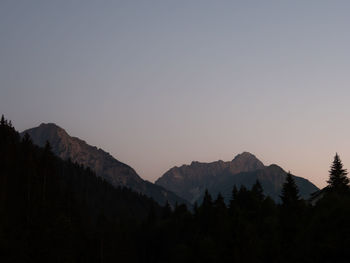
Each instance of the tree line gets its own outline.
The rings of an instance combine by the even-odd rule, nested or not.
[[[221,194],[213,198],[207,190],[202,202],[189,208],[182,204],[172,207],[167,203],[163,208],[149,198],[125,188],[115,188],[94,174],[91,170],[69,160],[63,161],[53,154],[48,143],[43,149],[35,146],[28,135],[21,138],[10,122],[2,117],[0,123],[0,262],[277,262],[348,262],[350,257],[348,250],[350,239],[350,196],[349,179],[338,154],[336,154],[332,163],[327,187],[314,194],[310,200],[301,199],[293,177],[288,172],[281,194],[281,203],[276,203],[269,197],[265,195],[259,180],[249,189],[243,186],[239,188],[233,187],[231,201],[226,205]]]

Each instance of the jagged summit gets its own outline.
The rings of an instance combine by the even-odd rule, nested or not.
[[[263,169],[265,168],[264,164],[258,159],[257,160],[256,156],[248,152],[244,152],[240,154],[239,154],[231,161],[230,170],[233,173],[244,172],[256,170]]]
[[[241,153],[236,155],[232,161],[232,162],[235,161],[241,160],[244,159],[242,160],[253,159],[257,159],[255,155],[249,152],[245,151]]]
[[[252,169],[262,169],[265,167],[263,163],[253,154],[249,152],[243,152],[241,153],[236,155],[232,160],[230,163],[229,161],[225,162],[222,160],[220,160],[208,163],[205,162],[193,161],[189,164],[191,165],[182,165],[179,167],[194,166],[205,165],[216,164],[220,164],[228,166],[231,162],[231,165],[240,166],[244,167],[245,171],[247,168],[247,166],[252,166]],[[176,166],[172,167],[175,168],[179,168]]]
[[[58,131],[63,132],[68,135],[68,133],[61,127],[55,123],[42,123],[37,127],[39,128],[47,130]]]
[[[38,126],[41,127],[55,127],[61,129],[63,129],[55,123],[42,123]]]
[[[206,188],[209,188],[213,181],[217,179],[222,173],[230,173],[234,174],[242,172],[247,172],[265,168],[262,162],[257,159],[254,155],[248,152],[239,153],[232,161],[225,162],[221,160],[208,163],[192,161],[190,165],[183,165],[179,167],[173,167],[162,176],[155,183],[173,191],[190,202],[195,202]]]
[[[183,165],[180,167],[175,167],[169,170],[154,183],[164,187],[174,192],[180,196],[193,203],[199,199],[207,188],[215,197],[220,191],[226,198],[226,200],[230,198],[233,185],[244,185],[249,188],[256,180],[260,181],[264,188],[265,194],[269,195],[277,201],[279,201],[280,191],[285,180],[286,172],[280,167],[276,165],[265,166],[256,156],[248,152],[244,152],[235,156],[233,160],[228,162],[218,161],[207,163],[193,162],[189,165]],[[303,197],[307,197],[312,192],[318,188],[305,179],[299,177],[295,177],[297,183]]]
[[[57,146],[57,143],[62,142],[68,143],[67,142],[70,137],[66,131],[55,123],[41,123],[39,126],[34,128],[23,131],[22,134],[28,133],[31,137],[33,141],[34,142],[41,147],[45,145],[46,141],[49,141],[52,146]],[[61,158],[66,159],[66,156],[60,156]]]

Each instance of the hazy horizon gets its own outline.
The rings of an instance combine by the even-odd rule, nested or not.
[[[320,187],[325,186],[330,165],[337,151],[345,166],[350,169],[350,124],[347,120],[350,113],[349,101],[350,37],[348,33],[350,1],[295,1],[291,2],[271,1],[133,1],[77,1],[0,1],[0,88],[0,114],[13,121],[15,128],[20,131],[37,126],[41,123],[53,122],[65,129],[68,133],[109,152],[116,158],[134,168],[142,178],[153,181],[170,168],[195,161],[208,162],[220,160],[229,161],[243,151],[251,152],[266,165],[274,163],[298,176],[304,177]]]

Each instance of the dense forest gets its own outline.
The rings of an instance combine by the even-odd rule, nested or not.
[[[0,262],[277,262],[349,262],[350,226],[350,200],[349,179],[338,155],[336,155],[331,166],[328,186],[313,196],[312,200],[301,200],[298,189],[292,176],[288,173],[281,195],[281,203],[276,204],[271,198],[264,196],[261,184],[257,181],[251,189],[233,187],[230,205],[226,205],[222,196],[212,197],[207,191],[202,203],[190,208],[180,204],[173,207],[167,205],[160,207],[153,200],[125,188],[114,188],[90,170],[70,161],[64,161],[53,155],[48,143],[43,149],[33,145],[29,136],[20,137],[10,122],[2,118],[0,124]]]

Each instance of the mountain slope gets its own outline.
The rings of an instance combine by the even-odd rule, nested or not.
[[[108,153],[96,147],[88,145],[85,141],[75,137],[71,137],[65,130],[55,124],[51,123],[45,124],[44,123],[37,127],[26,130],[20,134],[23,135],[28,132],[34,143],[40,146],[44,146],[47,140],[51,144],[53,152],[58,156],[65,160],[69,159],[73,162],[76,162],[92,169],[97,175],[102,177],[115,186],[123,186],[128,187],[137,192],[142,193],[153,198],[154,200],[163,205],[168,200],[170,204],[181,203],[186,203],[186,201],[160,186],[156,185],[144,180],[129,166],[115,159]]]
[[[221,191],[226,201],[230,199],[233,186],[239,186],[243,185],[250,188],[258,178],[264,189],[265,194],[273,198],[274,200],[279,201],[280,192],[285,179],[286,173],[283,169],[276,165],[271,165],[267,167],[252,154],[245,152],[238,155],[230,162],[216,161],[218,162],[206,163],[192,162],[191,165],[184,165],[180,167],[175,167],[166,172],[163,176],[158,179],[155,183],[164,187],[193,203],[202,197],[206,188],[211,194],[215,196]],[[317,191],[317,187],[307,180],[303,178],[294,176],[296,183],[300,190],[300,193],[303,198],[308,198],[311,193]]]
[[[41,148],[33,144],[29,137],[25,136],[22,140],[14,128],[3,119],[0,124],[0,262],[108,262],[139,262],[135,247],[140,248],[139,243],[145,246],[146,241],[136,238],[142,222],[146,221],[152,215],[162,215],[162,209],[155,201],[150,198],[123,187],[115,187],[95,175],[90,169],[84,168],[78,164],[63,160],[53,154],[49,147]],[[103,252],[103,260],[100,258]]]

